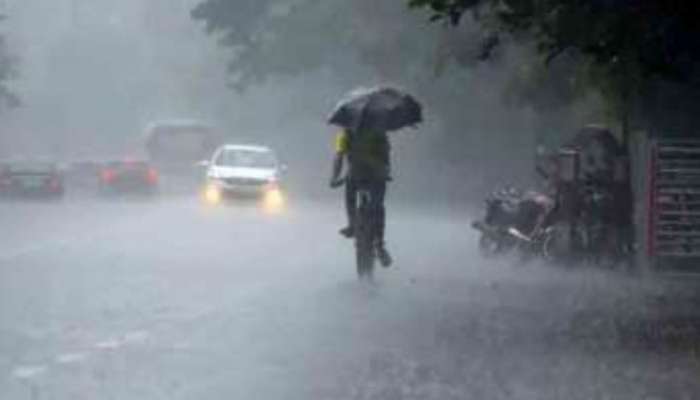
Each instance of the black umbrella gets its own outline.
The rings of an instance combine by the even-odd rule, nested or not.
[[[389,87],[379,87],[367,89],[363,88],[352,91],[337,105],[330,118],[329,123],[352,130],[363,129],[388,132],[398,130],[422,122],[422,105],[410,95],[397,89]]]

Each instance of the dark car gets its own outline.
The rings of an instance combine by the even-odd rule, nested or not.
[[[0,165],[0,195],[5,198],[25,198],[29,197],[46,198],[61,198],[65,192],[64,181],[63,176],[58,167],[55,163],[38,161],[23,161],[21,162],[7,162]]]
[[[159,185],[159,174],[155,168],[145,161],[115,161],[103,164],[100,169],[99,174],[99,192],[104,195],[119,194],[146,194],[148,195],[157,193]]]

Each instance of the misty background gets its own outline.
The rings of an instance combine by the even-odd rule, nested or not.
[[[594,95],[560,107],[554,94],[539,110],[536,103],[509,99],[508,90],[513,91],[514,77],[526,70],[531,51],[522,46],[507,46],[496,59],[482,64],[468,60],[468,69],[441,55],[455,40],[463,47],[465,36],[476,34],[474,23],[449,31],[438,24],[430,24],[424,14],[407,9],[402,2],[387,2],[374,9],[363,2],[353,3],[351,15],[340,17],[345,25],[334,27],[328,16],[347,12],[346,7],[331,1],[305,22],[292,19],[294,2],[264,2],[271,7],[266,12],[281,19],[287,16],[289,37],[275,40],[264,60],[271,70],[242,83],[256,69],[255,58],[244,54],[236,58],[220,34],[206,35],[204,22],[192,19],[191,11],[203,2],[196,0],[135,0],[116,2],[104,0],[4,0],[1,12],[8,17],[2,27],[18,72],[10,84],[21,99],[21,107],[4,111],[0,128],[0,156],[38,156],[61,160],[143,156],[143,128],[151,121],[171,118],[200,119],[216,125],[231,142],[256,142],[274,146],[291,168],[290,180],[303,183],[306,194],[323,195],[328,177],[334,129],[324,123],[329,111],[343,94],[356,86],[390,83],[406,87],[424,101],[426,121],[419,129],[394,135],[395,199],[410,199],[445,205],[480,199],[484,193],[503,183],[525,183],[533,181],[532,161],[537,143],[556,144],[584,123],[598,122],[606,116]],[[337,44],[308,41],[302,34],[336,29],[346,29],[353,34]]]

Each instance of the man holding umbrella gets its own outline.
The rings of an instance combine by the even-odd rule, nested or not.
[[[387,132],[400,129],[421,122],[422,116],[421,105],[410,96],[394,88],[356,89],[339,103],[332,115],[329,122],[342,128],[341,132],[337,134],[335,144],[335,156],[330,186],[336,188],[345,183],[345,202],[348,220],[348,225],[339,232],[349,238],[354,236],[358,185],[362,185],[370,191],[376,212],[377,224],[376,250],[380,263],[387,268],[393,262],[385,244],[385,224],[386,216],[384,202],[388,183],[391,179],[390,144]],[[348,168],[344,179],[340,177],[346,160]]]

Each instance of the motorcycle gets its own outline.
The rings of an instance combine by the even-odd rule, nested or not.
[[[550,197],[540,193],[532,192],[525,193],[513,188],[507,187],[493,193],[485,200],[486,206],[486,212],[484,218],[473,222],[472,227],[480,232],[478,245],[482,256],[489,258],[500,255],[516,252],[524,259],[539,257],[547,260],[551,260],[557,257],[558,250],[556,245],[559,229],[551,223],[554,208],[554,202]]]

